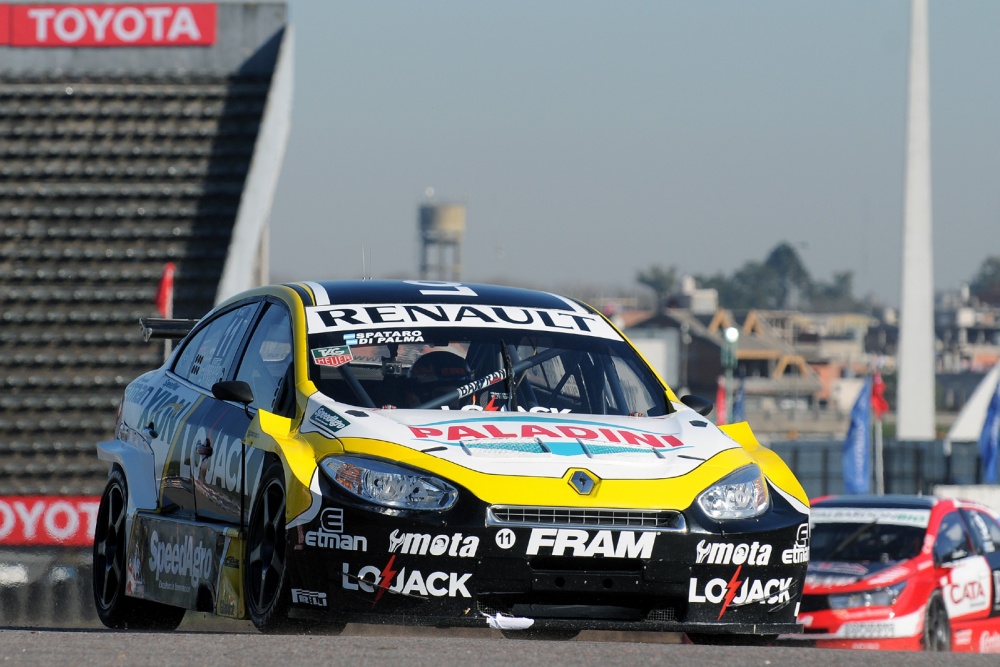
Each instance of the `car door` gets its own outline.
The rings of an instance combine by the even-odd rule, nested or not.
[[[253,483],[259,476],[264,456],[262,450],[245,446],[244,439],[256,413],[261,409],[288,416],[294,409],[291,318],[283,304],[265,301],[248,331],[245,344],[241,347],[232,377],[249,385],[253,393],[253,401],[247,405],[215,399],[212,413],[201,427],[195,445],[201,455],[195,483],[195,499],[198,519],[239,524],[241,512],[248,512],[253,494]],[[248,483],[243,485],[244,474]]]
[[[967,518],[974,544],[981,555],[986,560],[991,571],[991,585],[990,598],[991,602],[990,617],[1000,617],[1000,523],[987,513],[977,509],[967,509],[963,511]]]
[[[992,606],[992,574],[988,561],[975,550],[966,523],[957,509],[943,515],[935,540],[933,554],[944,602],[953,623],[953,630],[964,621],[986,616]]]
[[[242,406],[217,399],[211,389],[217,382],[233,378],[242,349],[262,306],[259,300],[241,303],[216,315],[196,329],[183,343],[174,362],[172,378],[194,406],[177,429],[171,444],[162,483],[164,501],[172,501],[199,517],[212,520],[237,521],[239,516],[239,494],[242,480],[240,467],[242,439],[250,420]]]

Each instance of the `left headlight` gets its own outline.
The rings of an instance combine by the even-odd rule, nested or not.
[[[362,499],[378,505],[397,509],[420,510],[444,510],[450,508],[457,499],[457,490],[447,482],[430,475],[385,461],[351,456],[323,458],[320,465],[333,481],[346,490]]]
[[[875,589],[843,594],[828,595],[829,604],[832,609],[841,609],[891,606],[895,604],[907,584],[906,579],[896,585]]]
[[[765,512],[770,504],[767,485],[759,466],[749,465],[738,470],[715,483],[698,496],[697,501],[702,510],[712,519],[721,520],[753,518]]]

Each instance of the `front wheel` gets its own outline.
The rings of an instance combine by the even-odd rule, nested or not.
[[[102,624],[113,629],[173,630],[179,625],[183,618],[186,609],[126,596],[126,560],[128,541],[126,530],[128,489],[125,474],[116,466],[111,472],[100,502],[96,522],[93,550],[93,590],[96,609]]]
[[[924,624],[923,647],[925,651],[942,652],[951,652],[951,629],[947,611],[940,593],[936,590],[930,597],[927,604]]]
[[[318,623],[288,618],[291,596],[287,562],[285,530],[286,514],[286,494],[283,467],[279,461],[273,460],[264,471],[257,495],[252,503],[245,555],[244,582],[249,616],[258,630],[264,633],[311,633],[329,635],[338,634],[344,627],[343,623]]]
[[[244,581],[249,616],[260,632],[278,632],[286,629],[291,625],[287,616],[290,604],[290,591],[286,565],[285,530],[286,513],[285,486],[283,469],[280,461],[272,461],[264,471],[257,495],[252,504],[246,546]]]

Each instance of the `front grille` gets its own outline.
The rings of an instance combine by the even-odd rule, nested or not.
[[[656,609],[650,610],[647,616],[647,620],[651,621],[666,622],[676,622],[678,619],[677,611],[673,608],[664,608],[662,609]]]
[[[680,512],[667,510],[572,508],[525,506],[491,506],[488,511],[488,524],[495,526],[507,526],[538,527],[561,526],[597,529],[655,530],[681,532],[686,530],[686,524],[683,516]]]

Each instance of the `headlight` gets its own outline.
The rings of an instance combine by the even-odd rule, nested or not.
[[[840,609],[891,606],[895,604],[908,582],[905,580],[895,585],[876,589],[843,594],[829,595],[829,604],[832,609]]]
[[[321,461],[321,466],[333,481],[352,494],[375,504],[398,509],[421,510],[444,510],[452,506],[457,498],[457,490],[449,484],[435,477],[385,461],[357,457],[345,456],[334,458],[326,458]]]
[[[765,512],[770,504],[766,482],[758,466],[749,465],[734,472],[713,485],[699,495],[697,502],[709,517],[716,520],[743,519],[755,517]]]

